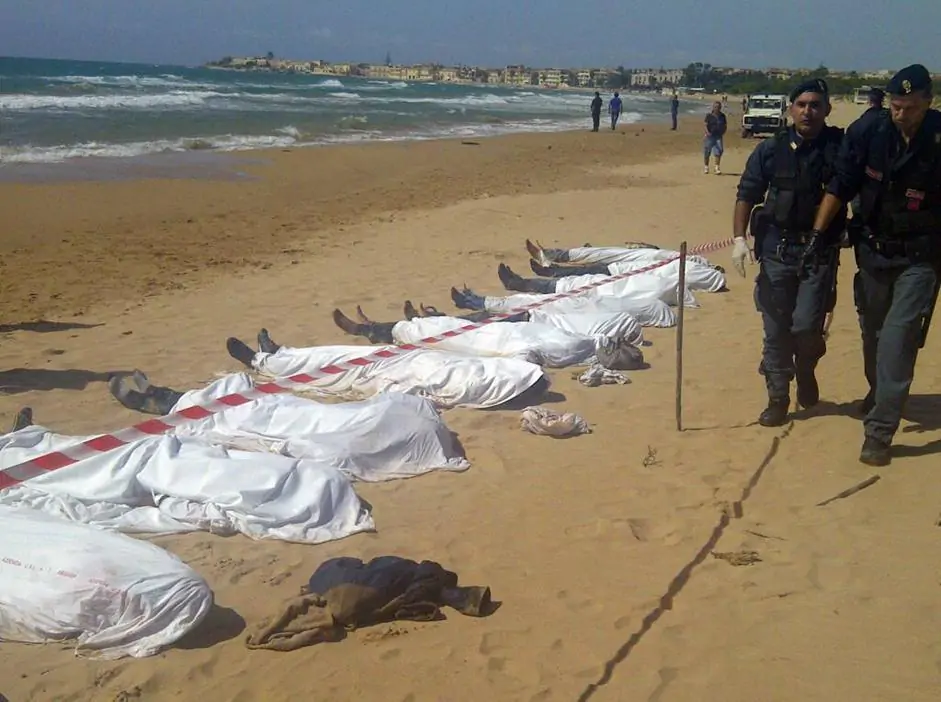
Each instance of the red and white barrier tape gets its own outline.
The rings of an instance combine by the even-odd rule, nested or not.
[[[146,437],[163,434],[184,423],[200,420],[229,408],[247,403],[268,395],[289,392],[322,379],[334,376],[396,356],[405,354],[500,321],[508,317],[537,308],[562,299],[568,298],[613,282],[657,269],[678,260],[677,256],[645,267],[608,277],[567,292],[554,294],[537,302],[497,314],[481,322],[469,323],[435,336],[425,338],[414,344],[402,344],[340,363],[326,366],[309,373],[304,373],[256,385],[252,390],[221,397],[203,406],[194,406],[160,418],[155,418],[115,432],[95,437],[58,451],[51,452],[0,471],[0,490],[60,468],[72,465],[86,458],[115,449]],[[730,238],[690,248],[687,255],[701,254],[721,249],[733,243]]]

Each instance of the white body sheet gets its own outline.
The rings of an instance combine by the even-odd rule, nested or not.
[[[678,251],[663,249],[608,247],[578,247],[567,250],[568,259],[559,265],[607,265],[628,263],[642,265],[648,265],[654,262],[671,259],[680,255]],[[694,262],[701,265],[710,266],[710,262],[706,258],[696,255],[688,255],[687,260],[688,264]]]
[[[202,578],[173,555],[152,544],[78,524],[71,524],[34,511],[0,507],[0,636],[2,641],[43,643],[68,639],[75,641],[78,650],[92,651],[102,658],[141,657],[152,655],[181,638],[201,623],[213,605],[213,593]]]
[[[442,408],[461,406],[473,408],[494,407],[510,401],[547,376],[538,365],[513,358],[486,358],[462,355],[431,349],[421,349],[374,362],[351,371],[325,378],[309,385],[310,390],[323,396],[348,397],[366,397],[385,392],[397,392],[422,396]],[[275,354],[257,353],[252,363],[257,371],[270,377],[285,377],[318,369],[327,365],[344,362],[386,349],[395,349],[390,346],[325,346],[302,348],[281,347]]]
[[[678,261],[666,265],[654,271],[604,283],[592,291],[587,291],[581,294],[592,294],[600,296],[628,297],[636,299],[655,298],[671,305],[678,305]],[[570,292],[579,288],[608,279],[609,276],[598,274],[571,276],[556,279],[556,293]],[[685,306],[690,307],[698,306],[687,284],[685,291]]]
[[[200,530],[226,534],[240,533],[255,539],[271,538],[304,543],[320,543],[375,529],[372,517],[357,496],[348,477],[328,463],[210,445],[199,439],[163,435],[149,437],[61,468],[0,492],[0,505],[31,508],[54,516],[100,527],[138,533],[173,533]],[[6,468],[42,454],[66,448],[85,438],[56,434],[36,425],[0,437],[0,467]]]
[[[726,279],[724,274],[709,265],[705,265],[692,260],[699,257],[688,257],[687,262],[685,284],[690,291],[718,292],[726,288]],[[655,276],[670,282],[675,286],[679,281],[679,261],[677,260],[637,276]],[[608,265],[609,271],[613,276],[626,273],[651,264],[648,262],[624,262]]]
[[[638,323],[643,326],[662,327],[673,327],[676,323],[676,315],[670,306],[660,298],[649,296],[633,296],[599,295],[594,291],[585,291],[579,295],[550,302],[537,309],[544,314],[550,314],[554,317],[577,316],[581,314],[608,313],[612,314],[627,313]],[[541,302],[553,296],[527,293],[520,293],[502,297],[485,297],[485,309],[492,312],[509,312],[522,306]]]
[[[420,397],[398,393],[385,393],[364,401],[335,404],[326,404],[288,394],[271,395],[182,426],[174,430],[175,435],[201,438],[209,443],[253,450],[264,450],[296,458],[306,458],[330,464],[355,479],[373,482],[415,476],[434,470],[465,470],[470,466],[462,455],[453,436],[430,401]],[[204,405],[220,396],[248,391],[254,384],[247,372],[226,376],[202,389],[186,393],[176,405],[174,412],[195,405]]]
[[[643,333],[641,325],[633,315],[625,311],[586,310],[576,313],[561,313],[557,309],[544,307],[530,310],[530,318],[532,322],[553,326],[573,334],[589,336],[596,339],[607,338],[614,340],[623,339],[636,346],[643,344]]]
[[[435,347],[447,351],[478,356],[515,358],[548,367],[558,368],[587,363],[594,357],[597,347],[595,338],[566,331],[556,326],[533,322],[501,322],[485,326],[436,343]],[[393,337],[397,343],[416,343],[425,338],[441,334],[468,324],[467,320],[445,316],[414,319],[397,323],[392,330]]]

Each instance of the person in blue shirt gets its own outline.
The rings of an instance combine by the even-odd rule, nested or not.
[[[899,71],[888,83],[889,110],[869,110],[848,129],[835,171],[815,222],[815,230],[827,229],[847,202],[859,196],[850,234],[858,269],[854,282],[855,301],[862,330],[864,368],[870,391],[862,403],[864,440],[858,460],[866,465],[883,466],[891,462],[891,445],[910,391],[918,352],[924,343],[938,293],[941,264],[941,112],[931,108],[933,96],[931,75],[923,65],[914,64]]]
[[[816,236],[812,235],[817,209],[835,169],[844,130],[825,125],[831,109],[826,81],[814,79],[797,86],[789,95],[792,126],[758,145],[748,159],[739,183],[733,221],[734,248],[732,258],[735,268],[745,277],[745,260],[750,256],[745,232],[751,220],[751,233],[755,237],[754,256],[759,262],[754,297],[763,321],[764,335],[760,372],[764,377],[769,400],[758,420],[762,426],[780,426],[787,422],[791,381],[796,378],[798,404],[810,408],[819,402],[819,389],[814,369],[825,352],[824,323],[827,312],[833,309],[839,244],[845,224],[846,207]]]
[[[619,119],[622,112],[623,104],[618,92],[615,92],[613,97],[609,102],[608,110],[610,114],[611,124],[611,129],[615,130]]]

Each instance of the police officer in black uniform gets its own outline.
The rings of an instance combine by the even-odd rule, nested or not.
[[[765,378],[770,402],[757,421],[764,426],[779,426],[787,422],[791,381],[796,375],[798,403],[807,408],[819,402],[819,390],[815,374],[816,365],[827,349],[822,325],[834,301],[839,242],[845,226],[845,208],[838,208],[824,230],[813,235],[814,220],[834,170],[844,130],[825,124],[831,109],[826,81],[814,78],[796,87],[789,96],[792,125],[757,146],[749,158],[738,187],[733,226],[734,236],[733,264],[745,276],[745,260],[749,255],[745,232],[749,225],[755,238],[754,256],[761,263],[755,286],[755,302],[763,318],[764,340],[760,372]]]
[[[850,231],[858,268],[853,286],[862,329],[865,372],[870,389],[863,403],[865,437],[859,461],[880,467],[891,462],[890,446],[910,390],[917,353],[923,341],[937,295],[938,265],[941,260],[941,113],[930,108],[932,97],[931,78],[924,66],[916,64],[900,70],[888,83],[889,111],[864,117],[866,123],[850,127],[839,157],[837,171],[818,214],[814,229],[824,230],[848,201],[859,194],[859,208]]]

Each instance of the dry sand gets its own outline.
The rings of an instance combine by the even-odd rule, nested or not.
[[[468,472],[356,488],[373,505],[379,533],[314,547],[197,534],[156,540],[208,578],[220,608],[207,625],[176,648],[151,659],[104,662],[76,659],[65,646],[0,645],[0,692],[12,700],[383,700],[637,700],[690,702],[936,700],[941,686],[941,607],[937,553],[941,488],[936,477],[941,431],[936,328],[922,356],[896,460],[875,486],[822,508],[814,505],[873,474],[857,461],[862,429],[846,406],[864,392],[859,339],[851,296],[852,258],[845,256],[829,352],[820,367],[823,403],[780,431],[754,425],[766,396],[757,370],[761,333],[749,279],[730,277],[730,293],[698,296],[703,307],[687,313],[685,432],[673,427],[674,330],[650,330],[649,369],[632,374],[632,385],[584,389],[564,370],[551,373],[563,409],[584,414],[594,434],[563,441],[521,433],[517,413],[450,411],[445,419],[460,435],[474,467]],[[752,144],[731,134],[722,177],[702,175],[697,119],[674,134],[657,127],[627,127],[622,134],[558,134],[481,140],[477,147],[448,142],[265,153],[246,183],[162,181],[0,187],[4,223],[1,322],[10,325],[43,317],[94,326],[51,332],[9,329],[0,340],[0,369],[3,381],[0,414],[7,422],[20,404],[32,404],[39,422],[65,432],[106,431],[140,419],[109,399],[102,373],[140,366],[156,381],[185,388],[237,367],[222,346],[227,334],[251,337],[262,324],[289,345],[347,341],[328,319],[331,308],[361,305],[375,318],[398,318],[405,298],[449,308],[446,289],[461,282],[498,294],[497,262],[526,269],[525,237],[550,245],[611,244],[639,238],[671,247],[728,237],[737,176]],[[438,560],[469,584],[487,584],[504,606],[489,618],[384,625],[351,633],[345,641],[285,654],[246,650],[243,629],[274,613],[326,557],[384,555]],[[755,550],[761,561],[736,567],[713,554]],[[728,266],[728,249],[711,257]]]

